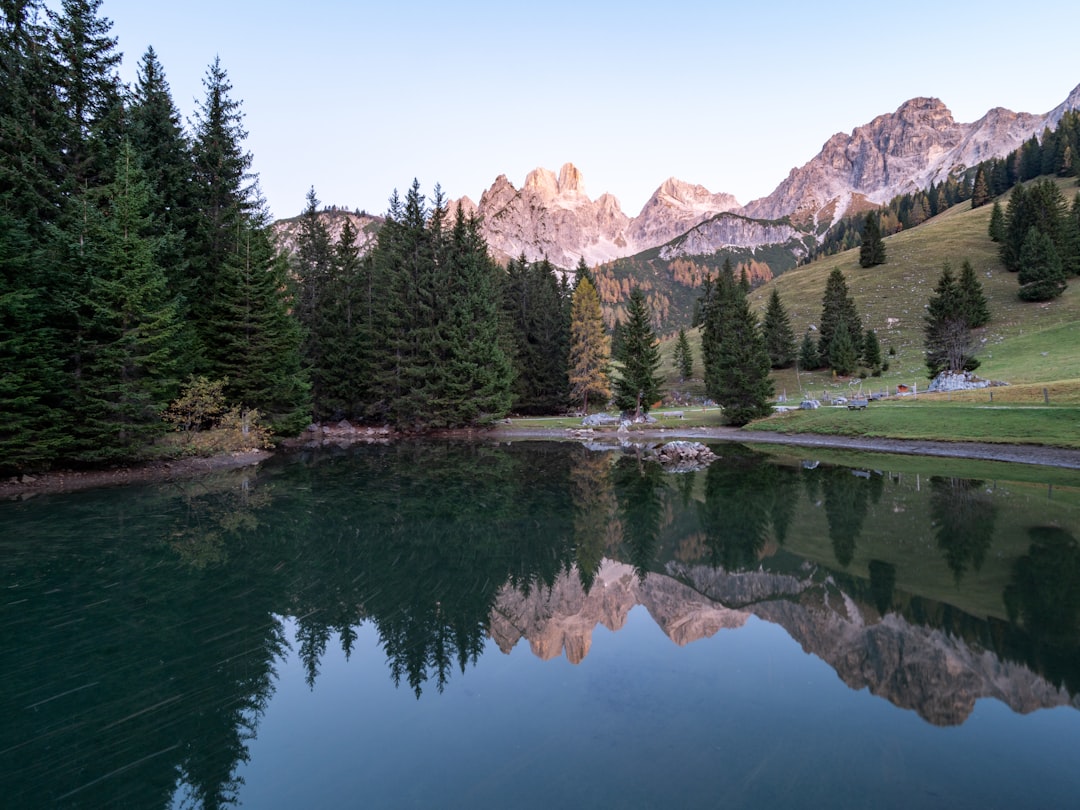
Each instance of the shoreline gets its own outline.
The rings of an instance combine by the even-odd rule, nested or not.
[[[586,431],[578,429],[500,427],[488,430],[439,431],[434,437],[490,440],[603,441],[635,441],[664,442],[673,440],[720,441],[744,444],[767,444],[814,448],[818,447],[905,455],[982,460],[1080,470],[1080,450],[1048,446],[837,436],[749,431],[736,428],[712,427],[648,429],[619,434],[614,431]],[[60,470],[0,480],[0,500],[11,500],[142,483],[160,483],[259,464],[279,453],[295,452],[296,447],[284,446],[275,451],[252,450],[214,456],[150,462],[114,469],[80,471]],[[362,434],[345,444],[365,444],[370,438]]]
[[[210,473],[255,465],[272,457],[274,453],[267,450],[247,450],[207,457],[194,457],[139,463],[114,469],[92,470],[57,470],[0,480],[0,500],[15,500],[42,495],[65,494],[94,489],[145,483],[161,483],[204,475]]]
[[[705,441],[726,441],[745,444],[766,444],[832,448],[906,455],[970,459],[1055,467],[1067,469],[1080,469],[1080,450],[1042,445],[999,444],[987,442],[951,442],[928,440],[838,436],[814,434],[779,433],[720,427],[674,428],[635,430],[620,435],[612,431],[599,431],[583,434],[575,429],[575,435],[565,429],[527,429],[503,427],[495,431],[497,435],[515,439],[542,438],[581,441],[587,439],[637,441],[667,441],[678,439]]]

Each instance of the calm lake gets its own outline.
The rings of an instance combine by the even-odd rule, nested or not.
[[[403,442],[280,457],[261,467],[181,482],[0,503],[0,616],[0,802],[6,808],[78,807],[653,808],[1059,808],[1076,806],[1080,790],[1080,473],[1018,465],[716,444],[720,459],[705,471],[670,473],[628,448],[549,442]]]

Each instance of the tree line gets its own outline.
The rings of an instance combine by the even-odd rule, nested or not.
[[[227,396],[254,419],[258,410],[279,431],[295,430],[307,420],[308,386],[300,361],[301,330],[294,317],[287,263],[271,239],[268,216],[244,144],[243,115],[223,66],[215,58],[204,77],[205,96],[184,127],[155,51],[147,48],[132,87],[123,86],[116,73],[121,57],[109,21],[100,14],[100,0],[64,0],[56,11],[35,0],[0,7],[0,338],[0,463],[7,469],[41,468],[57,462],[102,463],[130,457],[165,428],[161,415],[186,380],[202,377],[224,381]]]

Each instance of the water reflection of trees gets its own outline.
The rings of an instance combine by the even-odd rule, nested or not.
[[[984,490],[984,482],[980,480],[936,477],[930,479],[931,494],[930,503],[931,516],[938,545],[958,585],[968,567],[978,572],[982,566],[986,552],[992,541],[996,517],[996,507],[991,498]]]
[[[5,648],[17,651],[18,666],[3,666],[4,695],[0,698],[0,769],[5,807],[80,806],[167,806],[178,784],[188,803],[212,809],[236,802],[236,768],[247,759],[246,745],[273,690],[272,667],[285,648],[282,628],[273,613],[282,582],[274,576],[273,562],[239,533],[229,536],[231,565],[214,564],[203,556],[180,558],[169,540],[179,528],[200,524],[203,504],[215,514],[231,497],[228,485],[195,492],[186,485],[181,495],[175,486],[151,492],[111,491],[84,494],[56,509],[47,502],[27,504],[15,534],[0,524],[5,572],[28,600],[21,614],[5,624]]]
[[[755,566],[770,537],[782,543],[793,520],[798,484],[798,472],[794,469],[771,463],[758,455],[744,451],[727,453],[722,461],[713,463],[706,472],[705,499],[698,511],[704,533],[709,565],[731,571],[743,570]]]
[[[1066,685],[1072,694],[1080,690],[1080,545],[1070,532],[1055,526],[1039,526],[1029,529],[1031,544],[1026,555],[1016,560],[1004,598],[1011,622],[1022,624],[1025,633],[1013,641],[1020,658],[1035,662],[1037,670],[1045,673],[1054,683]]]
[[[52,512],[45,503],[0,513],[5,573],[38,612],[7,624],[5,642],[21,651],[18,668],[4,667],[1,772],[19,775],[4,800],[11,807],[69,804],[167,806],[180,776],[183,795],[202,807],[221,807],[236,799],[235,774],[273,687],[274,668],[286,649],[279,615],[296,617],[297,650],[310,685],[317,683],[321,661],[335,643],[349,657],[362,622],[375,628],[392,678],[420,695],[429,685],[438,690],[482,653],[501,588],[545,589],[575,567],[587,590],[605,556],[621,557],[644,575],[699,536],[706,563],[731,571],[753,569],[798,529],[799,486],[825,502],[831,540],[853,551],[870,507],[880,497],[882,478],[841,469],[798,470],[732,447],[705,472],[669,477],[655,464],[567,445],[528,443],[506,447],[405,442],[277,466],[257,478],[239,476],[217,486],[87,494]],[[869,561],[869,580],[836,578],[853,598],[1023,662],[1079,691],[1080,555],[1074,538],[1059,528],[1032,531],[1030,549],[1015,565],[1006,598],[1014,622],[982,621],[952,606],[898,592],[896,566],[878,559]],[[978,525],[989,536],[996,513],[978,485],[942,479],[930,486],[935,525],[961,531],[938,540],[954,573],[978,567],[986,550],[961,530]],[[116,539],[93,542],[96,526],[107,527]],[[99,778],[112,772],[137,778]]]
[[[870,503],[880,500],[884,480],[881,475],[861,470],[834,467],[817,471],[820,476],[829,535],[837,562],[845,569],[852,562],[857,542],[867,515]]]

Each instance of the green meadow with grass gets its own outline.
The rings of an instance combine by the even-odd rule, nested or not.
[[[798,338],[818,324],[827,276],[836,267],[843,272],[862,319],[862,328],[876,330],[888,368],[878,377],[837,377],[829,372],[786,369],[773,372],[776,395],[795,405],[805,396],[818,399],[895,391],[900,384],[917,392],[929,385],[923,354],[924,309],[947,260],[957,272],[965,259],[975,266],[991,311],[991,323],[975,331],[980,366],[976,375],[1006,385],[949,394],[924,394],[873,402],[865,412],[834,408],[782,413],[750,425],[748,429],[853,436],[995,442],[1080,447],[1080,280],[1073,280],[1061,298],[1045,303],[1025,303],[1017,297],[1017,275],[1006,270],[998,259],[998,246],[987,236],[992,205],[973,209],[963,202],[919,226],[886,238],[887,263],[869,268],[860,268],[857,248],[785,272],[750,295],[760,317],[773,287],[777,289]],[[674,364],[674,338],[662,346],[668,390],[690,397],[704,396],[698,329],[688,333],[695,356],[695,378],[681,380]],[[1075,178],[1056,179],[1066,199],[1071,200],[1078,190]]]

